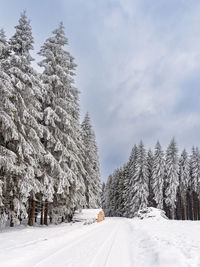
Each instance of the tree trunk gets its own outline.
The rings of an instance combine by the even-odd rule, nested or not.
[[[33,198],[31,205],[31,207],[29,217],[28,224],[29,226],[33,226],[34,224],[35,209],[36,204],[34,199]]]
[[[40,225],[43,225],[44,223],[43,216],[44,218],[44,214],[43,201],[41,204],[41,214],[40,221]]]
[[[177,203],[176,207],[175,211],[176,209],[176,217],[178,220],[182,220],[182,197],[179,189],[177,196],[177,200],[176,203]]]
[[[187,196],[185,191],[184,194],[184,220],[187,220],[187,203],[186,205],[187,198],[186,200]]]
[[[173,221],[175,216],[174,215],[174,206],[172,206],[171,211],[171,218]]]
[[[38,207],[35,211],[35,223],[37,223],[37,219],[38,211]]]
[[[10,223],[10,227],[14,227],[13,216],[11,215]]]
[[[194,194],[194,219],[197,220],[198,220],[198,204],[199,200],[198,202],[198,196],[196,192]]]
[[[44,224],[47,225],[48,225],[48,203],[49,202],[45,201],[45,205],[44,216]]]
[[[193,192],[191,194],[191,210],[192,216],[192,220],[194,220],[194,205]]]
[[[14,227],[13,215],[12,214],[14,211],[14,207],[12,203],[10,206],[11,211],[10,222],[10,227]]]
[[[187,219],[190,220],[191,220],[192,216],[191,215],[191,194],[189,190],[187,193]]]

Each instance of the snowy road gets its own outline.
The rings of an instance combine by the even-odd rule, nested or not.
[[[171,221],[165,220],[161,221],[147,220],[134,220],[122,218],[107,218],[104,222],[85,226],[78,223],[72,225],[68,224],[64,224],[57,226],[18,229],[6,232],[0,233],[0,267],[18,266],[23,267],[31,266],[44,267],[58,266],[75,267],[148,267],[153,266],[186,267],[196,267],[200,266],[200,222],[189,222]]]

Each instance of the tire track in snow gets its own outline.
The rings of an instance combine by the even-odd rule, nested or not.
[[[0,253],[1,259],[4,259],[6,257],[8,266],[18,267],[37,266],[41,262],[42,262],[56,254],[61,250],[68,248],[66,247],[76,246],[80,242],[87,236],[91,236],[99,229],[104,228],[103,224],[108,222],[102,222],[104,223],[86,226],[80,225],[73,232],[73,228],[69,231],[63,231],[59,232],[59,228],[54,228],[58,231],[56,235],[55,233],[48,235],[47,233],[47,238],[42,239],[38,239],[33,241],[25,242],[17,246],[8,247],[3,249]],[[22,248],[26,249],[24,257],[19,256]],[[8,252],[13,255],[13,258],[8,259],[6,256]],[[66,234],[66,239],[62,237]],[[47,265],[40,265],[45,267],[49,265]],[[45,239],[45,243],[44,240]]]
[[[57,248],[55,252],[51,253],[52,254],[39,261],[35,264],[33,265],[34,267],[51,266],[55,266],[54,261],[56,262],[58,258],[59,259],[60,259],[59,254],[62,255],[66,255],[69,250],[74,248],[75,249],[80,246],[81,243],[85,244],[86,247],[88,243],[88,239],[90,239],[90,238],[95,241],[95,234],[99,234],[102,230],[102,233],[106,227],[113,227],[112,223],[109,219],[106,223],[106,221],[101,223],[99,226],[99,224],[93,229],[88,229],[88,231],[80,236],[77,236],[77,240],[72,241],[69,245],[69,240],[67,240],[67,245],[65,245],[61,248]],[[108,238],[106,238],[105,242],[106,244],[107,239],[109,239],[111,234],[113,236],[113,228],[112,231]],[[67,266],[69,265],[65,265],[63,266]]]
[[[105,267],[108,258],[115,240],[117,231],[119,226],[119,222],[117,222],[114,229],[111,234],[110,234],[108,238],[106,238],[100,248],[95,255],[90,263],[88,267],[93,267],[99,265],[102,260],[103,260],[102,267]],[[106,255],[106,257],[104,256]],[[105,257],[105,260],[104,258]]]
[[[138,267],[133,264],[131,246],[132,235],[130,235],[130,231],[131,229],[129,223],[129,219],[125,218],[122,220],[120,220],[120,224],[114,240],[109,254],[103,267],[112,267],[110,266],[121,267],[123,266],[128,267]]]
[[[133,263],[131,255],[130,244],[130,227],[128,223],[128,220],[126,219],[121,220],[121,219],[112,218],[112,219],[116,225],[111,235],[105,241],[101,246],[98,252],[96,253],[88,267],[97,267],[95,266],[102,267],[123,267],[121,266],[128,267],[133,267]]]

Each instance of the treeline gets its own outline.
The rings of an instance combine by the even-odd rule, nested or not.
[[[64,27],[62,23],[52,32],[52,36],[45,41],[38,54],[43,58],[38,64],[44,71],[39,74],[31,65],[33,59],[30,52],[33,48],[33,39],[31,26],[25,12],[23,12],[15,29],[14,35],[7,41],[4,30],[0,30],[0,227],[10,224],[11,227],[26,219],[31,226],[40,218],[40,224],[57,223],[71,220],[75,210],[83,207],[96,208],[100,206],[101,184],[100,180],[98,152],[94,134],[88,113],[81,126],[79,116],[79,92],[74,85],[74,78],[76,65],[72,56],[66,49],[68,42],[64,32]]]
[[[184,148],[180,156],[178,153],[178,149],[175,141],[173,138],[165,153],[163,151],[159,142],[157,142],[153,153],[151,149],[147,152],[142,142],[137,146],[136,144],[133,148],[128,162],[122,167],[116,170],[108,178],[107,183],[103,185],[102,203],[106,216],[122,216],[131,218],[135,216],[138,210],[149,206],[163,209],[168,217],[172,219],[185,220],[200,220],[200,152],[198,147],[193,147],[190,156]]]

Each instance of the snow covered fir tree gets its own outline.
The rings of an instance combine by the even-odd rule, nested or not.
[[[116,170],[109,176],[107,181],[103,188],[102,203],[106,216],[112,216],[127,217],[131,218],[137,215],[138,210],[147,207],[153,207],[163,209],[168,217],[172,219],[185,220],[200,220],[200,196],[199,192],[200,186],[200,153],[198,147],[193,147],[190,156],[185,149],[179,156],[177,144],[174,139],[172,139],[165,154],[159,142],[158,141],[152,154],[151,150],[147,153],[142,141],[139,145],[134,145],[128,162],[122,167]]]
[[[98,208],[101,204],[101,187],[98,152],[95,136],[88,113],[81,126],[80,119],[79,92],[74,85],[74,78],[76,65],[73,57],[67,50],[68,41],[64,32],[64,27],[62,23],[52,32],[52,36],[45,41],[38,53],[43,59],[38,63],[43,72],[39,74],[32,66],[32,60],[31,52],[34,42],[30,22],[27,17],[26,12],[22,12],[13,36],[8,41],[3,28],[0,32],[0,227],[7,225],[14,226],[20,223],[25,219],[31,227],[36,222],[42,224],[55,223],[70,221],[76,209],[86,208]]]
[[[102,186],[99,179],[100,175],[99,162],[98,154],[98,150],[96,142],[95,134],[90,121],[89,113],[87,113],[83,121],[81,126],[82,130],[82,138],[84,145],[84,166],[86,170],[86,175],[84,176],[86,189],[85,191],[86,199],[86,207],[91,208],[98,208],[101,204],[101,186]]]

